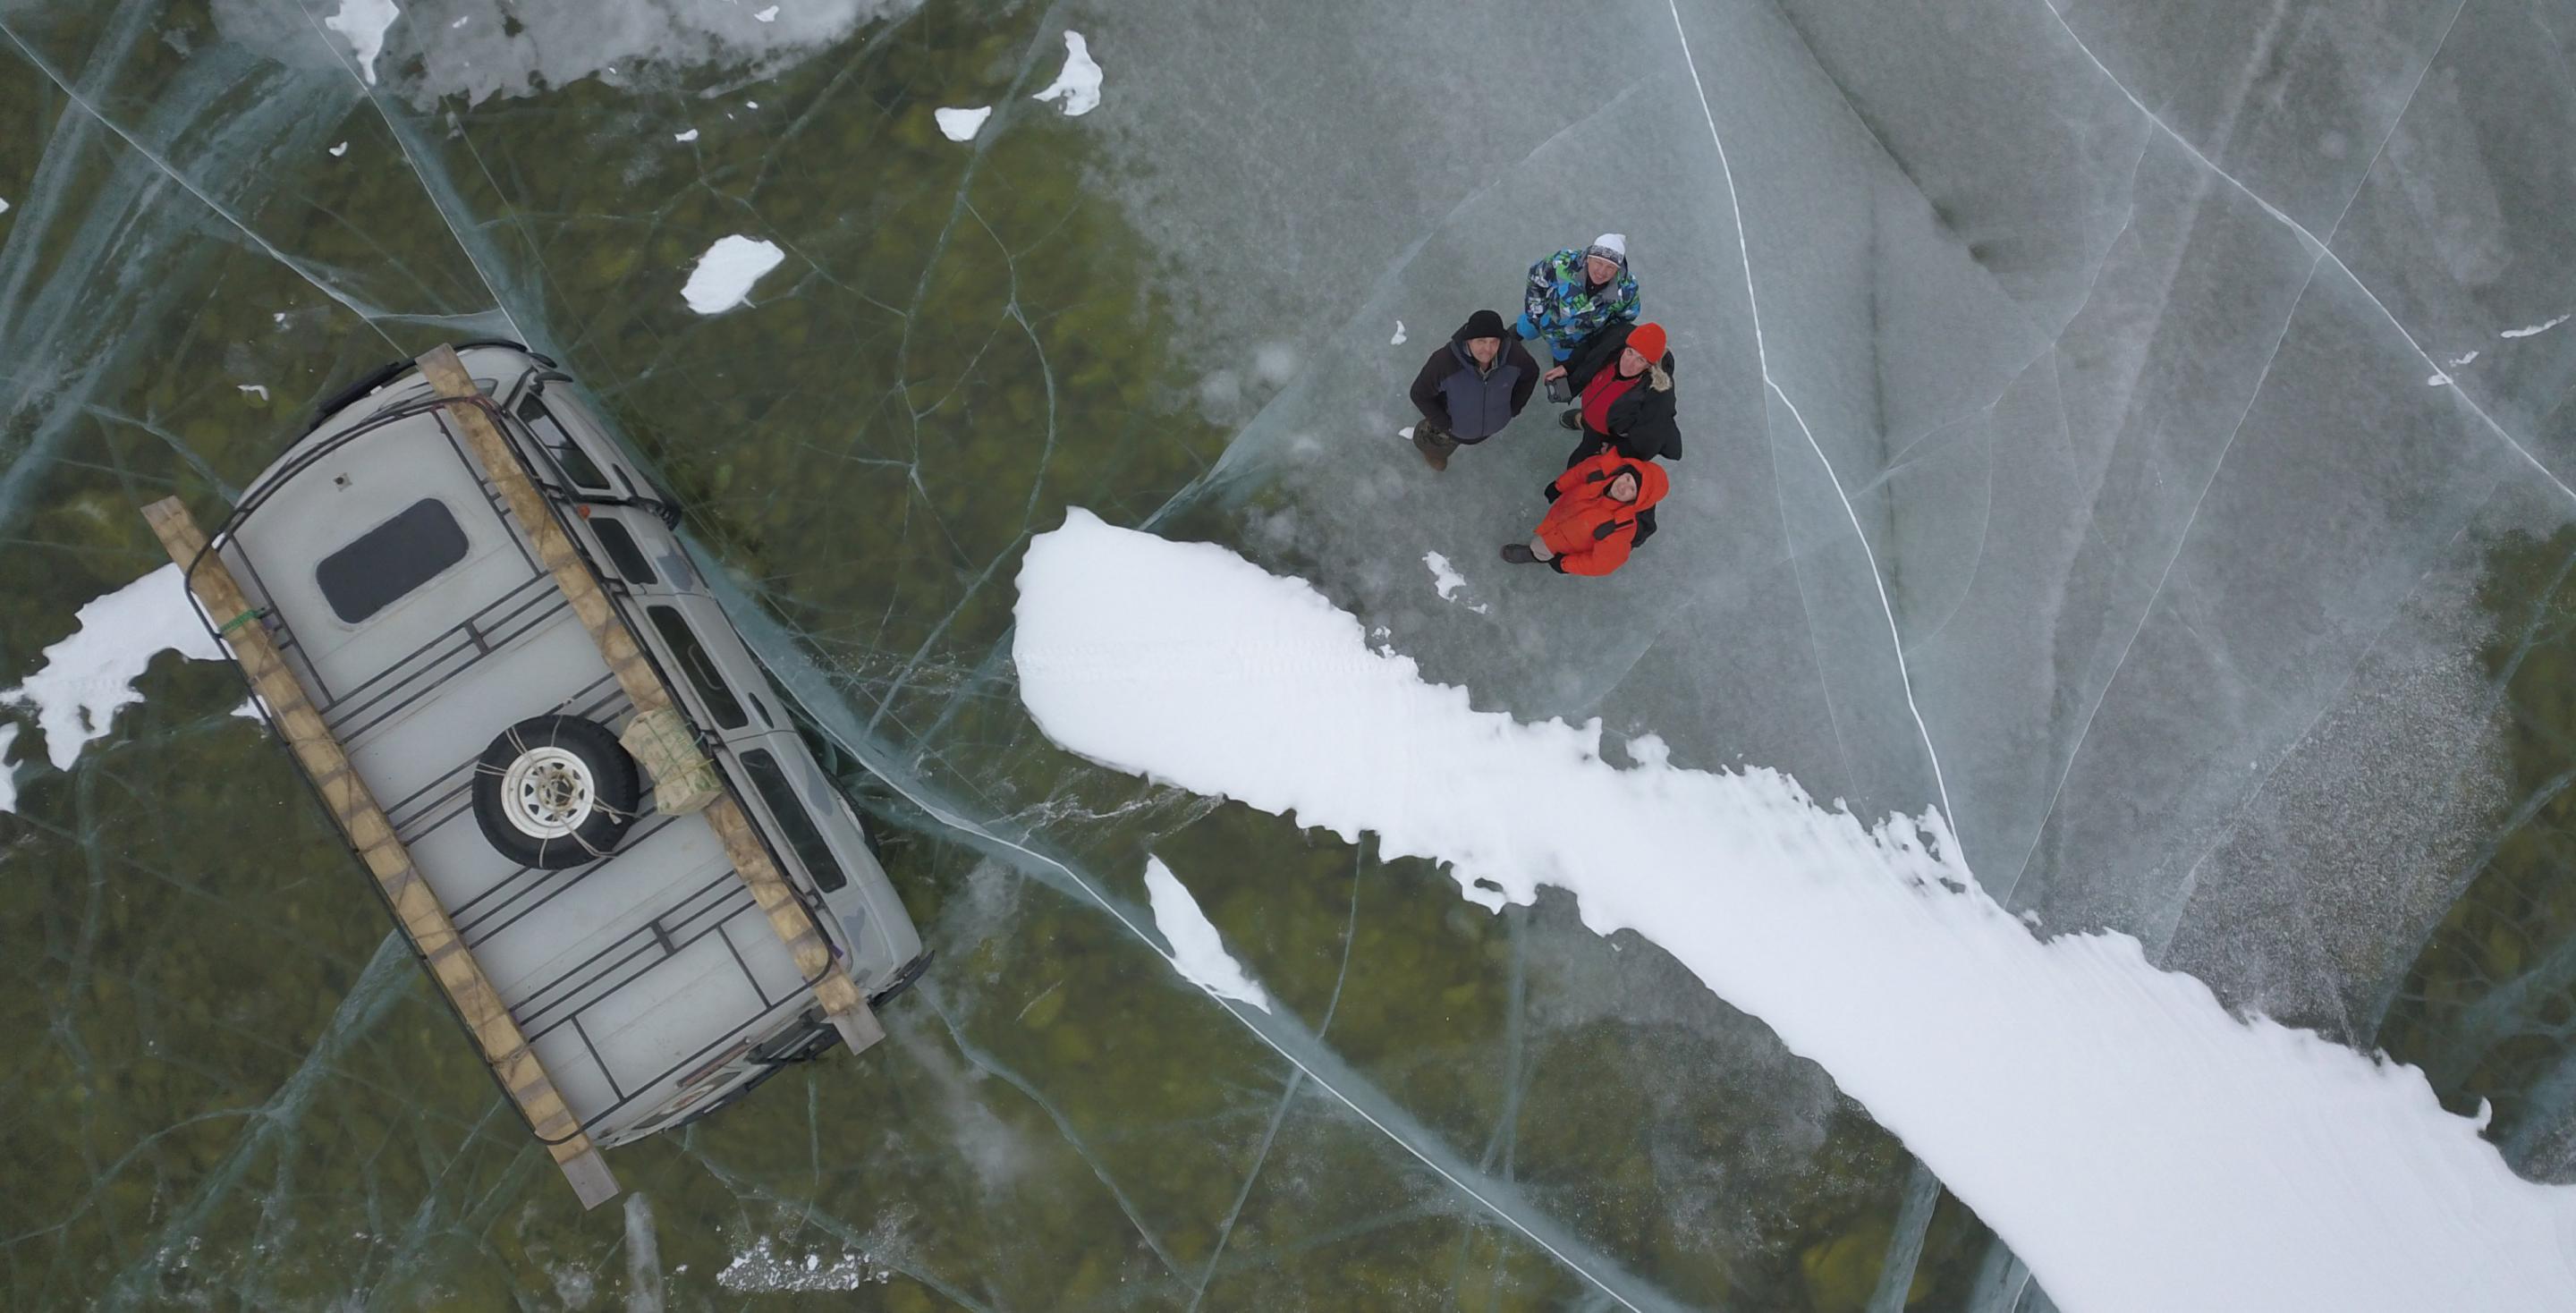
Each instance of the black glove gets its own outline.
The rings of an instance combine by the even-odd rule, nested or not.
[[[1550,481],[1542,486],[1542,495],[1544,499],[1551,503],[1559,498],[1561,494],[1554,481]]]

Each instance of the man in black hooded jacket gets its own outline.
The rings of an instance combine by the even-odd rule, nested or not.
[[[1449,456],[1460,446],[1476,444],[1502,430],[1527,405],[1539,382],[1540,366],[1493,310],[1478,310],[1430,356],[1412,384],[1408,395],[1423,418],[1413,431],[1414,444],[1434,471],[1444,470]]]

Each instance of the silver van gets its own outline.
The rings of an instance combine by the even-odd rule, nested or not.
[[[312,428],[254,483],[212,540],[282,654],[590,1139],[605,1148],[679,1125],[729,1103],[786,1064],[814,1057],[840,1038],[711,828],[687,816],[657,815],[651,786],[620,742],[636,712],[568,600],[442,417],[430,385],[409,361],[391,364],[324,404]],[[919,939],[855,812],[800,738],[790,709],[709,592],[675,529],[679,513],[550,360],[507,342],[460,345],[461,362],[496,406],[501,428],[615,609],[679,702],[680,730],[715,767],[851,982],[877,1002],[910,985],[925,963]]]

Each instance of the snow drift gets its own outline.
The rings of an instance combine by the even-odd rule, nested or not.
[[[1301,580],[1274,577],[1223,549],[1115,529],[1079,509],[1032,545],[1020,574],[1015,649],[1023,699],[1045,734],[1071,750],[1117,768],[1333,830],[1349,841],[1372,829],[1384,853],[1446,860],[1466,897],[1490,907],[1531,900],[1542,882],[1572,891],[1593,931],[1641,933],[1826,1070],[1992,1225],[2069,1310],[2552,1310],[2576,1306],[2576,1193],[2520,1180],[2469,1122],[2441,1108],[2420,1074],[2267,1021],[2232,1017],[2199,980],[2155,968],[2125,934],[2037,936],[1981,890],[1937,814],[1870,822],[1818,804],[1784,774],[1677,769],[1652,737],[1629,742],[1625,769],[1603,759],[1599,730],[1472,710],[1466,689],[1423,683],[1412,660],[1369,648],[1362,626]]]

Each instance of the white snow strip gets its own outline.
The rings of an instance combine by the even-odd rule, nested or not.
[[[1443,601],[1455,600],[1456,591],[1466,582],[1444,555],[1435,550],[1424,554],[1423,561],[1432,574],[1436,591]]]
[[[1097,107],[1101,98],[1102,69],[1089,55],[1085,38],[1078,32],[1068,30],[1063,34],[1068,56],[1064,68],[1049,86],[1034,94],[1031,98],[1042,101],[1062,100],[1062,112],[1069,117],[1079,117]]]
[[[698,129],[692,128],[674,134],[674,140],[683,143],[696,141],[700,134]]]
[[[231,711],[229,715],[236,718],[246,719],[255,723],[265,725],[266,717],[257,696],[253,695]]]
[[[325,27],[343,34],[350,41],[363,81],[371,87],[377,82],[374,65],[383,48],[386,32],[401,14],[393,0],[341,0],[337,13],[322,20]]]
[[[758,11],[752,15],[755,20],[762,23],[774,23],[780,11],[780,6],[772,5]]]
[[[268,390],[264,385],[252,384],[237,384],[237,390],[246,395],[256,395],[263,403],[270,399]]]
[[[470,21],[470,15],[458,17],[450,26],[451,30],[461,29],[467,26]]]
[[[939,129],[947,139],[957,142],[968,142],[974,138],[993,111],[992,106],[970,107],[946,107],[935,109],[934,114]]]
[[[740,235],[732,235],[719,239],[700,257],[682,291],[689,308],[702,315],[714,315],[746,303],[753,285],[784,260],[784,253],[773,243]]]
[[[1151,907],[1157,927],[1172,947],[1170,962],[1180,975],[1215,997],[1237,1000],[1268,1012],[1271,1004],[1266,994],[1224,947],[1220,935],[1189,892],[1158,857],[1149,856],[1145,870]]]
[[[1014,650],[1022,699],[1050,739],[1111,766],[1333,830],[1349,842],[1374,829],[1381,853],[1448,861],[1464,895],[1487,907],[1532,901],[1542,880],[1574,894],[1587,927],[1641,933],[1824,1069],[2000,1234],[2069,1313],[2303,1309],[2547,1311],[2576,1307],[2576,1191],[2521,1181],[2469,1120],[2443,1111],[2420,1074],[2262,1019],[2240,1022],[2197,979],[2156,969],[2129,935],[2036,936],[1979,888],[1939,813],[1875,823],[1817,805],[1792,779],[1766,768],[1712,772],[1673,768],[1660,741],[1631,740],[1624,770],[1601,758],[1599,722],[1525,724],[1471,707],[1467,689],[1425,684],[1411,659],[1370,650],[1361,624],[1301,580],[1277,578],[1223,549],[1115,529],[1077,509],[1031,546],[1020,574]],[[1478,785],[1429,796],[1426,780]]]
[[[2498,337],[2506,339],[2519,339],[2534,336],[2566,323],[2573,315],[2563,314],[2539,324],[2518,329],[2501,331]]]
[[[218,660],[225,654],[215,638],[207,633],[185,591],[179,566],[174,562],[83,605],[77,613],[78,631],[44,649],[45,665],[23,683],[0,692],[0,704],[33,705],[53,766],[68,771],[87,744],[107,735],[119,710],[143,697],[131,686],[160,652],[173,649],[194,660]]]
[[[1403,345],[1407,340],[1407,334],[1403,323],[1400,319],[1396,321],[1390,345]]]
[[[349,142],[344,141],[329,149],[327,153],[336,158],[345,156],[349,148]]]
[[[2434,387],[2447,386],[2453,383],[2452,377],[2448,374],[2437,370],[2426,378],[2426,385]]]
[[[10,207],[8,201],[4,198],[0,198],[0,214],[5,214]]]
[[[9,759],[9,750],[19,730],[19,726],[12,724],[0,724],[0,815],[14,811],[16,796],[13,765]]]

